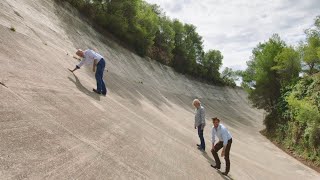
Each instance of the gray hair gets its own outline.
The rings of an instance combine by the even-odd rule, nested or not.
[[[196,102],[197,103],[201,104],[200,100],[198,99],[194,99],[192,104],[194,107]]]

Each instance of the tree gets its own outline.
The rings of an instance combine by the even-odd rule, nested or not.
[[[276,65],[272,67],[272,70],[276,70],[279,75],[280,81],[282,85],[283,88],[287,85],[294,83],[298,78],[301,71],[301,63],[300,59],[299,54],[293,47],[285,47],[280,54],[278,54],[275,58]]]
[[[171,21],[168,17],[164,16],[159,18],[159,24],[158,29],[155,36],[154,42],[154,46],[152,47],[152,51],[150,55],[153,59],[157,60],[164,64],[168,65],[172,63],[174,45],[175,41],[174,40],[175,36],[175,32],[172,26],[173,26]]]
[[[319,54],[320,48],[320,36],[319,36],[316,34],[312,33],[307,35],[307,44],[302,45],[300,48],[300,50],[302,55],[303,61],[307,66],[307,73],[310,75],[314,74],[318,72],[319,72],[320,58]]]
[[[236,81],[240,80],[239,79],[239,72],[233,71],[232,68],[229,68],[227,67],[222,71],[221,76],[221,77],[224,83],[227,85],[234,87],[236,86]]]
[[[174,47],[173,52],[174,56],[172,64],[175,69],[179,72],[184,73],[186,73],[186,69],[185,67],[187,63],[187,54],[185,40],[186,36],[185,34],[185,30],[183,25],[180,21],[176,20],[173,20],[173,29],[175,32],[174,43]]]
[[[277,103],[277,100],[280,96],[281,84],[279,78],[279,74],[273,67],[277,66],[277,62],[276,57],[281,53],[285,46],[285,44],[276,33],[266,42],[258,45],[253,51],[251,62],[248,62],[248,68],[244,74],[246,75],[243,79],[249,89],[249,98],[253,103],[255,107],[264,109],[268,112],[271,112]]]
[[[139,55],[143,56],[147,55],[147,53],[152,46],[154,42],[155,36],[159,22],[158,23],[158,18],[157,14],[154,13],[152,6],[151,6],[144,1],[139,1],[137,9],[137,13],[135,17],[130,25],[129,34],[129,38],[128,38],[134,46],[136,51]]]
[[[206,77],[210,80],[215,82],[219,82],[220,80],[220,74],[219,70],[222,65],[222,62],[223,56],[219,50],[209,50],[209,51],[205,53],[203,63],[204,67],[206,70]]]
[[[306,44],[304,44],[300,45],[300,52],[302,56],[303,60],[303,61],[307,67],[307,74],[310,75],[314,74],[320,71],[320,16],[317,16],[314,23],[314,27],[306,30],[305,33],[307,37]]]
[[[185,32],[185,41],[184,39],[185,44],[186,58],[187,58],[186,69],[188,73],[193,75],[197,75],[197,68],[196,68],[199,63],[202,62],[204,55],[203,46],[203,42],[202,38],[196,31],[196,27],[193,25],[189,24],[185,24],[184,26]]]

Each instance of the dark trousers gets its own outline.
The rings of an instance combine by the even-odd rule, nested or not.
[[[105,67],[105,61],[106,60],[102,59],[98,62],[96,71],[95,76],[97,84],[97,91],[103,93],[101,94],[106,94],[107,92],[105,84],[103,79],[103,75]]]
[[[223,141],[219,141],[214,147],[214,151],[211,151],[216,163],[216,166],[220,167],[221,163],[218,155],[218,151],[223,147]],[[228,141],[227,146],[226,146],[224,158],[226,162],[226,172],[228,173],[230,170],[230,161],[229,156],[232,142],[232,138],[229,140]]]
[[[202,125],[200,125],[197,127],[198,131],[198,135],[200,139],[200,147],[205,150],[205,143],[203,135],[203,131],[205,130],[202,129]]]

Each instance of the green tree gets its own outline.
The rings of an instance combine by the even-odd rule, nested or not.
[[[239,79],[239,72],[233,71],[233,69],[231,68],[226,67],[222,72],[221,75],[221,77],[224,83],[227,85],[234,87],[236,86],[236,81],[240,80]]]
[[[253,103],[255,107],[264,109],[268,112],[271,112],[277,103],[277,100],[280,96],[280,92],[281,86],[278,73],[273,67],[277,66],[277,62],[276,57],[281,53],[285,46],[285,44],[276,33],[267,42],[260,44],[255,48],[254,48],[251,62],[248,62],[248,68],[245,73],[244,81],[249,89],[249,97]]]
[[[153,59],[157,60],[167,65],[172,64],[173,52],[173,50],[175,46],[174,44],[175,32],[172,26],[173,26],[171,21],[168,17],[164,16],[159,18],[159,24],[158,29],[155,36],[154,42],[154,46],[152,47],[152,51],[150,55]]]
[[[222,62],[223,56],[219,50],[209,50],[209,51],[205,53],[203,63],[204,67],[206,70],[206,77],[210,80],[215,82],[219,82],[220,80],[220,74],[219,70],[222,65]]]
[[[186,49],[185,49],[187,61],[186,64],[186,69],[189,74],[197,75],[197,66],[203,59],[204,55],[203,46],[203,42],[202,38],[196,31],[196,27],[193,25],[189,24],[185,24],[184,26],[185,32],[185,40],[184,38],[185,46]]]
[[[151,48],[154,42],[155,37],[157,29],[159,23],[157,14],[154,13],[152,6],[141,0],[138,4],[136,17],[131,24],[129,31],[129,39],[133,45],[134,45],[135,49],[139,55],[143,56],[147,55],[147,53]]]
[[[295,83],[298,78],[301,71],[301,63],[299,53],[292,47],[285,47],[282,51],[282,52],[278,54],[275,58],[276,65],[272,67],[272,70],[276,70],[279,75],[280,81],[283,87],[290,84]]]
[[[319,36],[316,34],[308,34],[307,42],[308,43],[301,46],[303,47],[300,47],[302,53],[303,61],[307,66],[307,73],[310,75],[319,72],[320,58],[319,54],[320,48],[320,36]]]
[[[173,22],[173,29],[175,32],[174,43],[174,47],[173,52],[174,56],[172,64],[175,69],[179,72],[184,73],[186,73],[186,67],[185,69],[187,62],[187,55],[185,39],[186,36],[185,33],[184,25],[179,21],[175,19]]]

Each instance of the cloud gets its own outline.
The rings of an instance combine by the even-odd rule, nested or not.
[[[197,28],[198,33],[204,38],[204,44],[205,50],[212,49],[218,49],[224,54],[223,66],[228,67],[241,68],[246,67],[246,61],[250,58],[252,49],[260,42],[267,41],[274,33],[278,33],[282,39],[291,45],[295,45],[305,38],[304,31],[306,29],[312,27],[315,17],[320,14],[320,3],[316,0],[309,0],[305,1],[297,0],[231,0],[227,1],[223,0],[168,0],[146,0],[147,2],[159,4],[169,17],[181,20],[182,22],[194,24]]]

